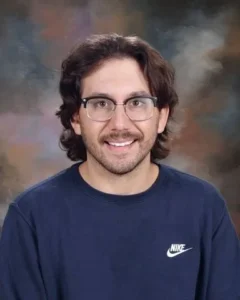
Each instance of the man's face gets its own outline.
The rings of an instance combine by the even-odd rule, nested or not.
[[[94,121],[87,116],[87,111],[82,105],[79,112],[79,115],[75,116],[75,120],[72,124],[76,134],[81,134],[87,150],[87,161],[91,161],[91,164],[99,164],[111,173],[121,175],[130,172],[145,160],[150,160],[150,151],[154,144],[158,133],[163,131],[167,121],[168,113],[168,109],[162,109],[160,113],[157,108],[153,107],[153,114],[150,119],[142,121],[133,121],[129,119],[124,110],[123,105],[117,105],[112,117],[110,120],[102,122]],[[144,93],[149,96],[151,96],[147,82],[138,64],[134,59],[127,58],[121,59],[112,59],[106,62],[94,72],[82,80],[82,98],[93,96],[100,94],[106,94],[117,103],[122,103],[134,93],[140,95]]]

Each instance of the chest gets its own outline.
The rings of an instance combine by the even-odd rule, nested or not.
[[[200,248],[197,227],[193,224],[179,220],[175,223],[162,219],[156,214],[131,215],[130,213],[109,216],[99,213],[81,215],[79,218],[66,220],[65,224],[59,224],[59,228],[49,228],[48,241],[45,242],[42,258],[46,265],[51,263],[51,269],[57,274],[54,278],[59,278],[59,285],[67,287],[64,293],[76,294],[86,295],[86,299],[92,299],[89,295],[97,296],[102,295],[102,299],[159,299],[160,295],[164,299],[174,299],[178,293],[185,295],[185,299],[193,299],[200,265]]]

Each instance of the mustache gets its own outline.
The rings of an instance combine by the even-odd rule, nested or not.
[[[101,137],[100,142],[105,142],[106,140],[110,140],[125,139],[138,140],[142,139],[142,134],[138,133],[134,133],[127,131],[115,131],[108,134],[104,135]]]

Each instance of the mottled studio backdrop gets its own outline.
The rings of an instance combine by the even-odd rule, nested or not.
[[[240,235],[240,10],[237,4],[240,0],[180,0],[82,0],[1,0],[0,5],[0,228],[5,216],[8,204],[24,189],[70,165],[63,152],[58,148],[58,138],[62,127],[54,114],[60,103],[58,92],[59,68],[62,59],[73,45],[92,33],[114,32],[139,35],[151,43],[175,66],[177,79],[176,86],[181,101],[174,126],[175,138],[172,144],[173,152],[165,162],[177,168],[213,182],[221,190],[227,201],[235,225]]]

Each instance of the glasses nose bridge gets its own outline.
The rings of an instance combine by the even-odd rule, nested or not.
[[[123,103],[114,103],[114,107],[113,112],[115,112],[117,108],[117,106],[123,106],[123,109],[126,114],[126,103],[122,102]]]
[[[116,113],[119,114],[120,112],[120,116],[124,111],[124,116],[128,118],[129,118],[127,114],[126,107],[126,103],[122,102],[123,103],[114,103],[114,109],[112,110],[112,114],[111,118],[113,118],[115,114],[115,118],[116,117]],[[121,106],[123,107],[123,111],[118,111],[117,113],[117,106]]]

